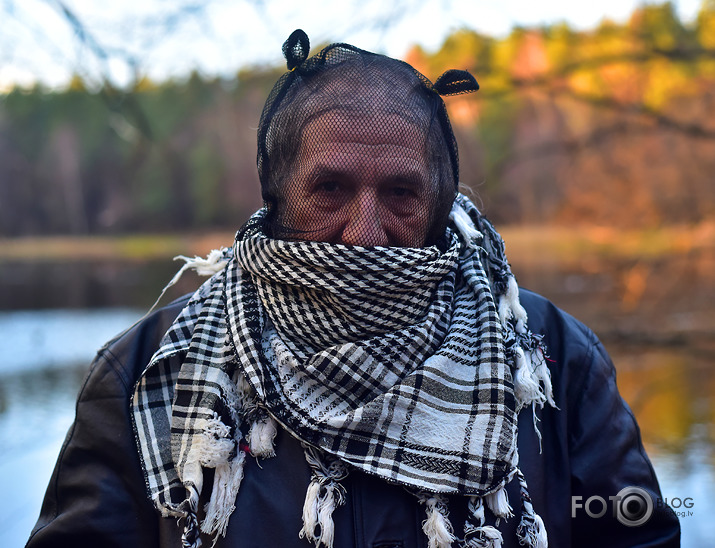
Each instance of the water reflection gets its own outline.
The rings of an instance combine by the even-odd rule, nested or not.
[[[85,309],[114,307],[143,309],[153,303],[159,291],[172,277],[180,266],[170,259],[149,261],[136,261],[76,260],[63,262],[53,261],[0,261],[0,308],[5,310],[75,308]],[[176,289],[176,296],[188,291],[197,285],[197,276],[188,273]]]
[[[715,380],[710,373],[712,366],[712,351],[704,347],[659,347],[615,346],[611,352],[617,367],[617,380],[622,395],[631,407],[638,420],[644,442],[657,470],[663,495],[680,515],[683,534],[683,546],[698,547],[711,545],[715,539],[715,525],[710,517],[715,511],[715,449]],[[686,498],[692,507],[684,507]]]
[[[0,313],[0,482],[3,486],[4,496],[0,498],[0,546],[15,547],[23,546],[39,513],[41,502],[64,437],[74,417],[75,401],[92,356],[103,343],[136,321],[141,315],[137,310],[117,309],[88,310],[66,310],[17,311]]]
[[[5,463],[24,454],[30,454],[45,447],[48,442],[63,439],[74,414],[74,403],[82,380],[86,373],[86,365],[57,369],[37,371],[15,375],[3,376],[0,391],[0,462]]]
[[[48,310],[0,312],[0,374],[56,367],[66,367],[68,363],[80,363],[88,359],[106,342],[124,330],[141,317],[141,312],[130,309],[99,309],[95,310]]]
[[[710,373],[712,367],[711,358],[712,354],[704,349],[690,348],[661,348],[626,347],[620,346],[613,350],[617,356],[618,382],[622,395],[630,404],[639,421],[643,437],[653,449],[675,455],[683,455],[693,451],[693,445],[711,447],[715,446],[715,429],[713,421],[715,417],[715,380]]]
[[[48,370],[37,370],[0,376],[0,477],[5,493],[0,502],[0,545],[10,547],[23,546],[39,513],[41,501],[66,432],[73,419],[76,396],[87,369],[86,365],[66,366]]]

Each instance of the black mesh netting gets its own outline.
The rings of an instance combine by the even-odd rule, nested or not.
[[[258,168],[264,202],[268,210],[266,232],[274,238],[303,239],[364,246],[400,246],[419,247],[437,243],[445,228],[458,183],[458,161],[457,146],[443,101],[440,96],[477,90],[479,85],[467,71],[448,71],[434,84],[406,63],[344,44],[330,45],[311,58],[307,58],[309,43],[304,31],[293,32],[282,48],[290,71],[282,76],[272,89],[262,112],[258,130]]]

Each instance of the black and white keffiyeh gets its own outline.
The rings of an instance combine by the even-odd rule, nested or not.
[[[500,518],[511,514],[503,486],[516,475],[522,486],[521,540],[529,546],[546,546],[543,524],[528,502],[526,484],[517,468],[517,414],[524,405],[552,403],[549,375],[539,337],[529,333],[500,237],[465,196],[456,199],[445,244],[423,248],[354,247],[320,242],[273,240],[262,235],[260,211],[238,234],[234,246],[195,266],[216,273],[197,291],[171,327],[135,389],[132,406],[137,439],[151,497],[163,515],[185,518],[185,545],[198,546],[199,525],[196,517],[205,468],[215,468],[213,490],[200,530],[210,535],[224,534],[243,475],[245,455],[272,457],[276,422],[302,442],[314,477],[307,491],[301,534],[317,545],[332,546],[333,523],[329,513],[317,509],[340,505],[344,490],[339,481],[356,468],[411,489],[426,508],[424,528],[432,547],[446,547],[456,540],[447,517],[445,494],[463,494],[470,511],[460,546],[500,546],[501,533],[484,522],[484,505]]]

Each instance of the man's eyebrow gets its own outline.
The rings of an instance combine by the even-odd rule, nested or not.
[[[347,170],[340,169],[322,162],[319,162],[312,167],[309,172],[307,178],[308,183],[312,183],[319,179],[338,178],[344,178],[350,176]]]
[[[392,174],[386,174],[380,177],[382,182],[405,184],[415,187],[421,187],[427,184],[430,180],[428,174],[423,173],[420,169],[414,168],[407,168],[397,171]]]
[[[408,168],[390,173],[378,173],[379,184],[392,183],[404,184],[415,187],[421,187],[429,182],[429,177],[425,175],[422,171],[416,168]],[[350,169],[342,169],[320,163],[313,166],[309,172],[306,180],[311,184],[319,180],[325,180],[334,178],[339,179],[350,180],[355,179]]]

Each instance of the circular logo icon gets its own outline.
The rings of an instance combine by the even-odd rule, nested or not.
[[[618,494],[616,500],[616,516],[619,522],[626,526],[633,527],[642,525],[648,521],[653,512],[653,503],[652,499],[646,490],[633,486],[622,488]]]

